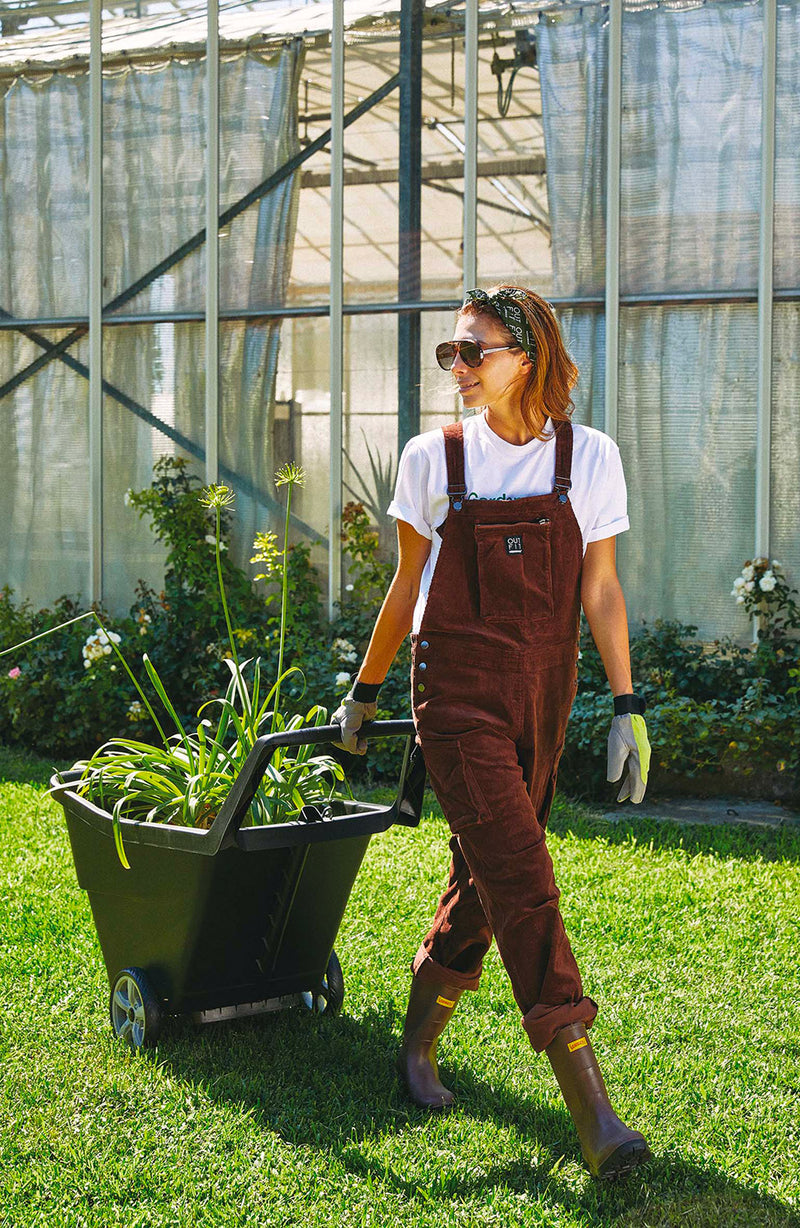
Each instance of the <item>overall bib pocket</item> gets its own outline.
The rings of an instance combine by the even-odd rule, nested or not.
[[[553,617],[553,596],[551,566],[550,518],[542,517],[538,520],[512,524],[475,524],[479,588],[479,605],[481,618],[487,621],[508,620],[532,622]]]

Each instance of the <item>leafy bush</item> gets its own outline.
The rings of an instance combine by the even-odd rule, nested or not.
[[[697,640],[697,627],[674,621],[657,620],[631,637],[633,684],[647,702],[646,720],[652,749],[650,792],[681,790],[703,791],[728,790],[747,792],[751,787],[763,794],[792,798],[800,794],[800,645],[782,619],[777,631],[769,618],[763,618],[755,646],[743,647],[726,638],[706,645]],[[608,801],[605,736],[612,714],[612,703],[600,657],[585,626],[582,632],[578,692],[569,724],[560,777],[563,787],[582,796]]]

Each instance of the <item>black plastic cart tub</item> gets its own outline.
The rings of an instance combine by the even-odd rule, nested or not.
[[[79,886],[87,891],[111,987],[110,1011],[113,1030],[136,1049],[156,1043],[163,1015],[190,1015],[198,1022],[209,1022],[278,1009],[303,1002],[313,1010],[338,1011],[343,997],[342,974],[333,946],[350,893],[371,836],[395,824],[418,825],[426,772],[418,751],[413,751],[412,721],[373,722],[369,737],[406,736],[406,741],[396,800],[389,806],[335,799],[327,809],[307,807],[301,819],[283,824],[241,828],[275,747],[330,742],[341,737],[336,725],[265,736],[257,740],[210,829],[204,830],[122,820],[122,836],[131,869],[122,867],[115,848],[111,817],[70,788],[80,776],[77,771],[52,781],[54,795],[64,809]]]

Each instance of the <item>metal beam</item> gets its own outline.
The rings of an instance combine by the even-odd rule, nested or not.
[[[219,216],[219,0],[207,0],[206,91],[206,233],[210,237],[205,246],[206,263],[205,310],[205,478],[207,486],[218,481],[219,459],[219,233],[216,221]]]
[[[609,0],[608,46],[607,144],[606,242],[605,259],[605,432],[616,440],[618,429],[619,382],[618,378],[619,350],[620,269],[619,264],[620,220],[621,116],[622,34],[623,0]]]
[[[330,212],[331,218],[330,241],[330,402],[329,425],[329,565],[328,610],[329,619],[333,622],[342,596],[342,551],[341,547],[343,439],[343,257],[344,247],[343,232],[344,80],[344,0],[333,0],[331,46],[331,139]]]
[[[463,248],[463,292],[475,287],[477,280],[477,164],[478,142],[478,45],[479,39],[478,0],[465,0],[465,20],[464,163]]]
[[[90,215],[89,270],[89,421],[88,444],[89,478],[89,548],[90,596],[93,603],[101,603],[103,598],[103,392],[102,388],[103,360],[102,304],[103,286],[102,162],[103,154],[102,73],[102,0],[90,0],[90,57],[89,80],[90,107],[89,138],[89,211]]]
[[[543,176],[546,172],[544,155],[533,155],[525,157],[485,159],[477,165],[477,178],[516,177],[530,175]],[[375,167],[366,169],[348,169],[344,171],[344,186],[396,183],[400,180],[399,167]],[[429,162],[421,165],[420,178],[423,183],[439,180],[464,179],[464,164],[463,160],[448,162]],[[301,188],[329,188],[330,176],[327,172],[305,171],[302,176]]]
[[[776,91],[777,0],[762,0],[763,30],[761,180],[759,249],[757,416],[755,515],[755,552],[757,557],[768,557],[770,553],[772,358],[775,137]]]
[[[400,74],[398,171],[399,175],[398,236],[398,301],[417,301],[421,296],[421,164],[422,94],[422,39],[425,5],[424,0],[401,0],[400,21]],[[410,438],[418,434],[420,429],[420,351],[421,325],[419,312],[411,311],[399,315],[397,348],[398,360],[398,457]]]

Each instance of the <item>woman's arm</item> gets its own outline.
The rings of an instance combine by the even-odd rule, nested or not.
[[[395,574],[376,621],[365,657],[357,676],[360,683],[381,684],[399,648],[412,625],[413,613],[419,593],[421,577],[431,549],[431,541],[421,535],[407,522],[398,519],[397,524],[399,560]]]
[[[629,694],[633,692],[631,673],[628,628],[625,602],[616,569],[615,556],[616,537],[589,543],[584,557],[581,584],[581,602],[594,640],[599,652],[614,696]]]

